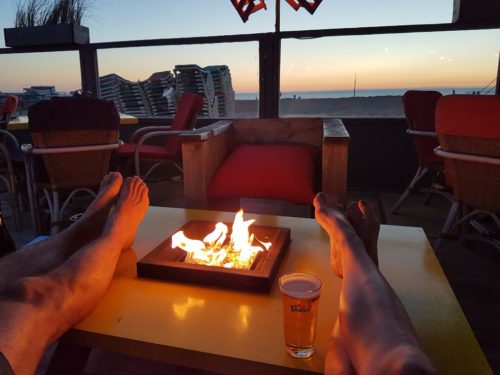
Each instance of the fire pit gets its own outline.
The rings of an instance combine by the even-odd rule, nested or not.
[[[178,281],[216,286],[225,288],[266,292],[270,289],[290,240],[290,230],[286,228],[252,225],[253,220],[243,221],[243,214],[241,210],[236,215],[235,220],[232,225],[207,221],[190,221],[180,228],[178,232],[168,238],[154,249],[137,263],[137,272],[139,277],[144,277]]]

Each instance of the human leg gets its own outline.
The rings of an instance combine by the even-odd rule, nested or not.
[[[347,352],[341,335],[339,321],[337,317],[332,334],[329,341],[325,357],[325,369],[324,373],[327,375],[355,375],[356,373],[349,358],[349,356]]]
[[[46,275],[21,278],[16,284],[0,293],[0,350],[8,359],[16,374],[28,374],[33,373],[46,347],[73,325],[88,315],[95,307],[106,291],[113,275],[121,250],[128,246],[131,234],[135,234],[138,226],[144,215],[148,205],[147,186],[137,177],[125,181],[116,207],[111,213],[100,236],[74,253],[64,262]]]
[[[319,193],[314,202],[317,220],[330,236],[332,269],[343,281],[339,306],[339,334],[332,335],[345,351],[357,374],[433,374],[434,370],[429,360],[421,350],[410,320],[399,299],[376,266],[372,258],[377,252],[372,240],[378,238],[368,228],[375,228],[378,232],[378,224],[372,222],[375,216],[372,207],[361,202],[356,206],[348,207],[348,216],[352,221],[348,220],[332,197]],[[334,360],[342,361],[344,357],[337,355]],[[365,247],[365,242],[369,243],[370,253]],[[339,345],[331,347],[332,351],[338,349]],[[345,364],[340,367],[345,368]]]
[[[45,240],[23,248],[5,257],[0,259],[0,290],[14,283],[18,278],[46,273],[59,265],[80,248],[100,236],[112,205],[119,192],[123,180],[121,175],[117,172],[112,172],[105,176],[101,184],[97,197],[88,208],[82,218],[63,231]]]

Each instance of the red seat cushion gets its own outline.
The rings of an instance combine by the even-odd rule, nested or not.
[[[289,144],[291,145],[240,145],[234,150],[219,168],[209,188],[209,198],[216,199],[235,197],[277,199],[290,201],[299,204],[311,204],[315,194],[314,184],[315,180],[315,161],[319,154],[319,149],[313,146]]]
[[[143,144],[139,146],[140,150],[140,157],[151,158],[167,158],[175,156],[176,154],[165,149],[165,147],[161,146],[147,145]],[[136,144],[134,143],[125,143],[118,148],[117,153],[118,157],[132,157],[134,156]]]
[[[445,135],[469,137],[478,137],[494,139],[500,139],[500,98],[495,95],[488,96],[484,95],[449,95],[440,99],[437,106],[436,115],[436,130],[439,135]]]
[[[405,114],[407,121],[419,131],[435,132],[435,113],[437,102],[443,95],[436,91],[409,90],[403,96],[403,102]],[[434,154],[433,149],[439,145],[438,139],[436,138],[421,136],[415,136],[415,142],[419,158],[425,165],[442,165],[444,161],[442,158]]]

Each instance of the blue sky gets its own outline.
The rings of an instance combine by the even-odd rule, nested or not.
[[[352,76],[357,73],[362,88],[433,86],[454,84],[464,86],[480,85],[496,75],[500,34],[499,30],[459,33],[434,33],[326,38],[305,41],[283,40],[282,63],[282,90],[320,90],[343,89],[352,86]],[[229,0],[93,0],[93,5],[84,24],[90,28],[91,42],[269,32],[274,30],[274,0],[266,0],[268,11],[262,10],[252,15],[247,23],[243,24]],[[226,64],[230,66],[236,91],[256,91],[258,86],[258,49],[257,42],[215,45],[99,50],[99,66],[101,74],[115,72],[131,80],[144,79],[156,70],[172,70],[175,64],[195,63],[199,65]],[[292,30],[451,22],[454,0],[324,0],[312,16],[303,9],[296,12],[283,0],[281,4],[282,12],[282,30]],[[79,73],[78,54],[73,52],[0,56],[0,68],[4,73],[0,90],[7,91],[37,84],[55,84],[59,90],[70,90],[79,86]],[[0,7],[0,27],[12,26],[17,0],[2,0]]]
[[[167,0],[96,0],[88,22],[92,28],[95,41],[187,36],[235,34],[273,31],[275,14],[275,0],[266,0],[269,9],[260,11],[252,15],[247,23],[243,23],[228,0],[185,0],[181,1]],[[300,29],[367,26],[401,24],[450,22],[453,8],[453,0],[381,0],[377,1],[367,0],[324,0],[313,16],[303,9],[295,11],[283,0],[281,2],[282,30]]]
[[[229,0],[112,0],[89,0],[93,3],[85,24],[91,28],[91,38],[92,42],[188,36],[236,34],[274,31],[275,0],[265,0],[269,8],[251,15],[249,21],[244,24],[240,19]],[[285,1],[281,0],[282,30],[321,28],[333,28],[424,23],[445,23],[451,21],[454,0],[348,0],[324,0],[313,16],[304,10],[294,11]],[[2,0],[0,7],[0,26],[7,27],[13,23],[17,0]]]

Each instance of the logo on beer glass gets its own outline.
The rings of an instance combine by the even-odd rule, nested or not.
[[[291,312],[295,312],[302,313],[309,312],[311,311],[311,307],[309,304],[305,305],[300,303],[296,304],[293,304],[290,306]]]

